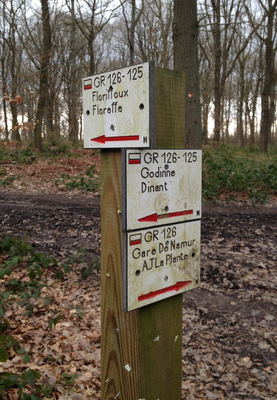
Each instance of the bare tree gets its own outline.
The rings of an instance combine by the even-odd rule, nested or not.
[[[36,123],[34,133],[34,144],[37,151],[42,151],[42,122],[45,115],[45,110],[48,103],[49,106],[49,80],[48,75],[52,45],[51,35],[50,16],[49,9],[48,0],[41,0],[42,19],[43,33],[43,48],[41,52],[40,59],[40,73],[39,96],[37,109],[36,116]]]
[[[212,0],[213,14],[213,23],[212,32],[214,44],[214,110],[214,141],[217,145],[219,142],[221,130],[221,111],[222,107],[221,102],[223,90],[221,78],[221,64],[222,60],[221,37],[221,30],[220,26],[221,18],[221,7],[220,0]]]
[[[72,5],[76,6],[76,23],[87,43],[88,54],[89,58],[89,64],[88,73],[93,76],[97,71],[97,61],[95,47],[95,43],[97,36],[101,33],[103,29],[115,15],[115,13],[119,6],[113,7],[112,2],[114,1],[110,0],[103,1],[97,0],[90,1],[88,0],[82,1],[78,0],[72,3],[71,0],[66,0],[66,3],[72,15]],[[75,15],[75,9],[74,12]]]
[[[235,95],[237,99],[236,102],[237,124],[237,141],[240,147],[244,147],[247,136],[247,129],[246,106],[246,80],[247,66],[251,57],[252,53],[252,49],[251,44],[241,52],[240,50],[244,40],[243,29],[245,29],[244,26],[238,25],[237,30],[238,33],[234,42],[233,48],[236,54],[239,54],[236,67],[234,71],[236,82],[236,91]]]
[[[6,139],[8,139],[8,127],[7,108],[6,104],[7,104],[4,98],[7,93],[8,89],[7,88],[7,66],[6,68],[7,62],[6,63],[7,57],[7,43],[5,35],[6,29],[6,14],[5,5],[1,0],[1,11],[0,15],[1,17],[0,22],[1,20],[0,35],[1,40],[0,43],[0,57],[2,88],[2,99],[4,118],[4,128],[0,127],[5,134]]]
[[[201,6],[201,29],[206,29],[213,34],[208,34],[206,38],[208,38],[209,42],[210,53],[213,57],[208,61],[212,67],[214,76],[214,135],[213,137],[215,145],[218,145],[223,129],[224,121],[223,116],[225,89],[228,80],[237,64],[239,56],[247,47],[253,35],[253,31],[249,31],[248,35],[244,36],[240,47],[236,53],[234,50],[234,44],[239,33],[237,27],[246,22],[242,20],[243,0],[205,0],[204,5]]]
[[[56,0],[51,3],[51,13],[48,0],[41,0],[41,9],[24,0],[0,0],[0,66],[2,98],[6,98],[2,105],[3,123],[6,137],[8,137],[8,127],[17,127],[19,119],[24,125],[27,117],[29,123],[37,121],[35,142],[37,147],[41,147],[41,136],[45,131],[48,138],[58,137],[61,125],[72,140],[76,140],[80,131],[81,95],[80,81],[83,76],[103,70],[118,68],[130,63],[154,60],[157,66],[172,68],[174,57],[175,68],[186,71],[187,79],[186,100],[186,146],[194,146],[192,141],[201,136],[201,119],[192,115],[199,115],[199,87],[193,85],[197,80],[197,37],[199,29],[201,95],[203,134],[203,141],[208,139],[208,123],[213,112],[214,122],[213,138],[217,145],[221,139],[228,141],[231,122],[237,121],[237,133],[242,145],[249,131],[252,145],[260,122],[260,145],[263,150],[267,149],[273,130],[275,115],[276,68],[274,64],[276,53],[276,0],[203,0],[199,3],[194,0],[164,0],[121,0],[116,3],[111,0],[66,0],[66,7]],[[260,98],[262,107],[262,118],[256,117]],[[22,104],[12,101],[18,95],[24,98]],[[19,130],[14,128],[13,137],[19,139]],[[196,3],[199,8],[197,22]],[[174,47],[169,39],[173,35]]]
[[[73,142],[77,142],[78,138],[78,122],[77,105],[77,101],[76,97],[78,92],[77,87],[77,72],[76,59],[77,55],[76,28],[75,4],[75,0],[71,0],[71,9],[70,7],[71,15],[71,33],[70,31],[71,44],[69,60],[70,73],[69,94],[68,106],[69,108],[68,112],[69,122],[69,139]]]
[[[237,107],[237,137],[239,146],[244,147],[245,141],[244,135],[243,110],[245,94],[245,77],[246,59],[247,55],[242,53],[238,60],[238,89],[237,94],[238,92]]]
[[[3,85],[4,91],[3,90],[4,99],[9,101],[11,115],[12,135],[13,139],[18,141],[21,139],[18,128],[18,104],[22,102],[22,96],[18,93],[19,87],[19,74],[21,63],[23,49],[20,45],[17,34],[17,15],[22,5],[21,1],[10,0],[2,3],[3,7],[3,13],[2,17],[3,21],[3,31],[1,32],[2,40],[2,52],[1,56],[2,74]],[[7,120],[7,112],[6,105],[4,105],[6,132],[6,136],[8,135]]]
[[[136,0],[120,0],[120,2],[125,23],[129,48],[129,61],[130,65],[134,65],[135,51],[135,30],[139,20],[142,15],[144,7],[144,0],[141,0],[141,8],[137,7]]]
[[[160,0],[145,0],[144,5],[143,12],[137,24],[136,35],[136,50],[137,58],[143,61],[148,61],[150,60],[155,61],[155,65],[165,68],[173,68],[172,42],[168,40],[172,35],[173,12],[172,1],[168,0],[164,1]]]
[[[276,51],[276,46],[274,49],[274,18],[276,27],[277,25],[277,1],[268,0],[267,8],[264,6],[263,2],[259,0],[260,5],[262,6],[266,14],[267,20],[265,44],[265,69],[263,86],[262,97],[262,112],[261,121],[260,144],[260,149],[266,152],[268,151],[271,132],[274,120],[275,108],[275,95],[276,75],[274,62]]]
[[[276,42],[275,44],[277,32],[277,0],[267,0],[266,2],[263,0],[258,0],[259,10],[259,14],[263,14],[259,21],[254,15],[250,8],[253,4],[249,5],[246,1],[245,6],[249,19],[251,25],[256,35],[263,44],[265,48],[265,62],[263,84],[261,96],[261,117],[260,140],[260,147],[261,151],[268,151],[271,132],[274,123],[275,105],[275,95],[276,75],[274,62],[276,53]],[[266,28],[262,30],[264,22]]]
[[[262,82],[263,61],[262,50],[261,42],[255,44],[255,47],[253,47],[247,64],[245,89],[246,91],[245,102],[246,112],[247,118],[249,122],[250,136],[250,145],[254,147],[256,139],[255,140],[257,114],[258,100],[259,95]]]
[[[200,96],[202,116],[202,143],[207,144],[208,140],[208,129],[209,117],[211,110],[211,106],[213,95],[213,78],[212,71],[210,67],[205,58],[201,57],[200,60]],[[203,53],[200,53],[200,57],[201,55]]]

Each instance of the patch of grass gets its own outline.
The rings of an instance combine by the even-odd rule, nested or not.
[[[0,178],[0,186],[8,186],[12,185],[12,184],[16,178],[17,177],[11,176],[7,176],[3,178]]]
[[[2,168],[1,166],[0,171],[0,176],[6,176],[7,175],[7,171],[6,168]]]
[[[26,147],[22,147],[18,152],[18,154],[16,160],[18,164],[31,164],[37,160],[38,159],[38,155],[34,152],[32,147],[33,146],[29,145]]]
[[[82,279],[84,279],[84,280],[91,276],[93,274],[94,270],[99,271],[100,269],[100,262],[96,260],[92,262],[91,262],[86,265],[82,267],[81,272]]]
[[[51,143],[43,144],[43,150],[42,155],[47,158],[52,158],[61,157],[70,152],[70,149],[68,145],[64,143],[54,142]]]
[[[81,190],[84,192],[94,192],[98,190],[100,186],[100,179],[97,173],[96,169],[94,165],[91,165],[86,171],[85,176],[80,175],[74,176],[73,176],[66,174],[62,174],[60,179],[56,180],[56,185],[58,186],[61,184],[65,186],[68,190],[77,189]]]
[[[14,145],[10,147],[0,146],[0,161],[8,162],[9,163],[26,164],[30,164],[36,161],[37,157],[36,153],[33,151],[32,144],[27,145],[23,143],[19,143],[16,147]]]
[[[52,398],[52,388],[40,383],[40,375],[38,371],[31,369],[27,369],[21,374],[16,374],[8,372],[0,372],[0,395],[5,394],[9,389],[14,388],[18,388],[17,395],[17,400],[38,400],[44,398]],[[28,391],[26,393],[25,389]]]
[[[5,147],[1,145],[1,142],[0,145],[0,161],[8,161],[9,159],[8,155],[9,153]]]
[[[82,147],[81,146],[80,142],[75,145],[63,140],[53,140],[48,142],[44,142],[42,146],[42,153],[35,152],[33,141],[25,142],[21,142],[14,146],[0,146],[0,161],[5,161],[23,165],[30,164],[40,159],[48,159],[55,160],[59,158],[76,158],[80,156],[80,154],[77,150]]]
[[[272,194],[277,194],[277,171],[276,154],[270,154],[266,155],[261,153],[255,149],[242,149],[232,146],[222,146],[215,150],[209,147],[204,148],[203,153],[203,195],[204,201],[211,200],[216,200],[222,196],[228,201],[240,194],[244,195],[255,204],[262,204],[268,202]]]

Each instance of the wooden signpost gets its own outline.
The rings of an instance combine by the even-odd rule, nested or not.
[[[102,332],[101,347],[102,351],[101,400],[181,400],[182,364],[182,291],[199,285],[201,195],[201,152],[190,150],[191,154],[183,150],[184,135],[185,83],[184,73],[155,68],[151,62],[137,66],[84,79],[84,115],[88,116],[85,129],[85,147],[95,147],[95,138],[104,137],[101,141],[101,253],[101,318]],[[154,169],[149,168],[137,173],[141,180],[133,188],[133,198],[126,185],[133,180],[126,160],[132,160],[130,165],[137,165],[138,154],[144,160],[155,159]],[[116,119],[112,104],[113,99],[108,97],[107,84],[111,93],[125,92],[130,104],[118,102],[117,107],[121,109],[123,119]],[[108,122],[96,121],[97,132],[95,132],[91,115],[96,108],[108,110]],[[129,122],[138,120],[128,115],[124,125],[124,113],[135,114],[141,111],[139,104],[146,105],[148,116],[144,115],[145,123]],[[141,86],[136,82],[123,80],[131,76],[141,80]],[[145,145],[133,146],[133,135]],[[93,87],[94,82],[99,86],[102,81],[102,89]],[[181,173],[180,168],[187,168],[189,172]],[[139,150],[151,146],[152,150]],[[175,166],[168,163],[174,159]],[[114,84],[108,81],[114,77]],[[116,143],[117,150],[110,143]],[[105,93],[108,99],[102,100]],[[115,81],[119,76],[120,82]]]

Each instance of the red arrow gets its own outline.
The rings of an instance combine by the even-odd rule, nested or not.
[[[120,136],[108,137],[107,137],[104,135],[94,138],[92,138],[91,141],[95,141],[96,142],[105,144],[107,142],[112,142],[129,141],[135,141],[139,140],[139,135]]]
[[[142,218],[138,219],[139,222],[157,222],[159,218],[160,219],[168,218],[172,218],[185,215],[189,215],[193,214],[193,210],[187,210],[183,211],[175,212],[170,213],[160,214],[155,213]]]
[[[173,291],[177,291],[176,292],[192,283],[192,281],[184,281],[182,282],[177,282],[177,283],[173,285],[153,292],[149,292],[148,294],[142,294],[142,295],[138,297],[138,301],[142,301],[150,299],[165,293]]]

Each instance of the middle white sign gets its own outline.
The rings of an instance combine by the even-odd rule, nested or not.
[[[124,155],[123,160],[123,204],[122,225],[124,231],[128,231],[167,224],[174,224],[180,222],[195,220],[201,218],[201,208],[202,154],[201,150],[134,150],[123,151]]]

